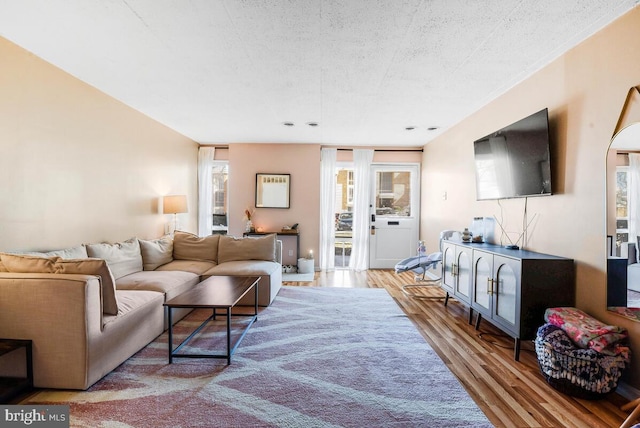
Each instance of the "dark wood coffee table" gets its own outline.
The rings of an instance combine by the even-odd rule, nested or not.
[[[33,389],[33,369],[32,340],[6,339],[0,339],[0,356],[10,353],[24,347],[25,359],[26,378],[20,377],[0,377],[0,403],[6,404],[21,394],[29,391]]]
[[[192,289],[183,293],[164,303],[168,310],[168,319],[169,327],[168,331],[169,363],[173,363],[173,358],[227,358],[227,364],[231,364],[231,357],[253,323],[257,321],[258,309],[258,284],[260,277],[254,276],[250,277],[214,276],[203,281]],[[178,352],[202,329],[211,321],[216,319],[217,315],[224,315],[226,319],[226,354],[182,353]],[[172,312],[173,308],[199,308],[212,309],[212,315],[208,318],[192,333],[173,350],[173,333]],[[255,295],[254,313],[250,314],[238,313],[232,315],[232,308],[253,288]],[[249,322],[233,346],[231,344],[231,316],[250,317]]]

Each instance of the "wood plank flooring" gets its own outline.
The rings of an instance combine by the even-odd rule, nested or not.
[[[496,427],[619,427],[628,415],[619,408],[629,400],[613,392],[604,399],[595,401],[578,399],[562,394],[548,385],[540,373],[532,341],[523,341],[519,362],[513,361],[513,339],[483,320],[478,331],[469,322],[469,309],[452,298],[445,308],[443,302],[444,292],[438,287],[424,287],[409,289],[412,293],[436,299],[423,299],[407,296],[403,290],[403,285],[415,283],[412,272],[396,274],[391,270],[371,270],[357,273],[339,270],[334,272],[316,272],[313,282],[284,283],[284,285],[342,287],[385,288],[414,323],[425,339],[455,375],[478,405]]]

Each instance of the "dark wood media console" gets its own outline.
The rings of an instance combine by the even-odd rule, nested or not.
[[[514,338],[514,360],[519,360],[520,340],[534,340],[538,327],[544,324],[544,313],[547,308],[552,307],[575,306],[575,269],[574,260],[525,250],[508,249],[494,244],[443,241],[443,272],[441,284],[446,293],[445,306],[451,295],[470,308],[469,322],[472,322],[473,311],[477,312],[476,330],[483,318]]]

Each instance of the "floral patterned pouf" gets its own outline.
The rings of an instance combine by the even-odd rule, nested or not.
[[[545,314],[545,319],[548,323],[539,328],[535,342],[536,353],[542,374],[550,385],[564,393],[582,398],[595,399],[615,390],[619,379],[629,362],[630,352],[626,343],[627,333],[625,329],[615,326],[606,325],[576,308],[549,308]]]

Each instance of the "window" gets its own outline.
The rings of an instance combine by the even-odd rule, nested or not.
[[[212,189],[213,193],[212,204],[213,222],[212,233],[226,234],[228,227],[228,209],[228,161],[215,161],[212,170]]]
[[[335,215],[335,268],[348,268],[352,245],[352,214],[354,198],[354,171],[351,166],[337,166],[336,173],[336,188],[335,195],[336,199],[335,204],[337,211]]]

